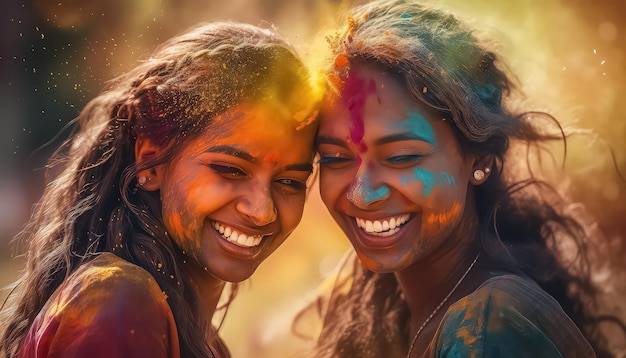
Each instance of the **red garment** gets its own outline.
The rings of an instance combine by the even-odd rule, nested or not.
[[[19,353],[19,358],[42,357],[86,357],[90,358],[105,357],[180,357],[179,343],[176,325],[165,295],[151,275],[145,270],[110,253],[105,253],[81,266],[61,285],[44,306],[34,321],[21,345]]]

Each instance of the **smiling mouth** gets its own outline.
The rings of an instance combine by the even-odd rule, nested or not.
[[[241,247],[255,247],[259,245],[263,239],[264,235],[246,235],[245,233],[241,233],[230,227],[218,222],[213,222],[212,225],[222,238],[231,243]]]
[[[376,236],[384,237],[392,235],[398,232],[403,225],[409,220],[411,214],[405,214],[398,216],[374,221],[363,219],[356,217],[355,218],[357,226],[369,235]]]

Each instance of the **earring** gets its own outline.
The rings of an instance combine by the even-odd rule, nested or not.
[[[485,174],[489,174],[490,172],[490,167],[486,167],[484,170]]]
[[[138,179],[138,183],[141,187],[142,186],[147,182],[147,177],[145,176],[140,176]]]
[[[485,173],[483,170],[479,169],[478,169],[474,171],[473,174],[474,179],[478,181],[482,181],[485,177]]]

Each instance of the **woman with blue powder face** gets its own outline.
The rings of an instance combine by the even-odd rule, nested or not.
[[[529,164],[508,156],[511,139],[532,143],[564,139],[532,125],[530,116],[551,118],[547,114],[514,112],[506,103],[515,87],[496,54],[483,45],[466,26],[448,13],[403,0],[382,0],[352,9],[345,30],[330,42],[335,52],[317,140],[320,166],[320,190],[323,201],[352,244],[357,256],[350,279],[338,283],[329,301],[315,357],[589,357],[609,354],[586,305],[596,292],[590,282],[589,272],[569,270],[554,246],[555,242],[570,242],[579,250],[574,263],[587,263],[583,226],[561,212],[557,200],[551,200],[549,186],[531,177],[520,181],[513,176]]]

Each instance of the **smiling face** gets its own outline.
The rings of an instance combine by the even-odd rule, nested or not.
[[[298,122],[292,118],[293,113],[280,106],[265,103],[253,105],[238,105],[214,120],[214,124],[199,137],[190,142],[169,164],[156,169],[162,204],[162,214],[167,231],[180,248],[192,259],[190,264],[196,272],[207,273],[223,281],[237,282],[247,279],[264,259],[272,253],[296,227],[302,215],[306,192],[306,183],[311,173],[315,125],[296,130]]]
[[[465,232],[469,205],[466,198],[474,157],[462,155],[452,129],[434,110],[412,98],[398,79],[370,66],[353,66],[340,91],[340,97],[329,99],[322,113],[318,141],[320,157],[320,185],[321,195],[332,216],[347,235],[364,265],[371,270],[382,272],[399,271],[432,254],[458,245],[467,238]]]

